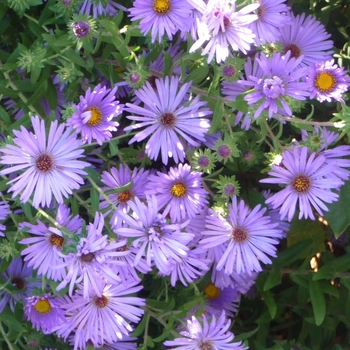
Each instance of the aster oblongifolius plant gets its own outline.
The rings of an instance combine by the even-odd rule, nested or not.
[[[0,4],[1,35],[0,40],[0,252],[0,349],[83,350],[181,349],[186,350],[243,349],[347,349],[349,323],[350,229],[350,125],[349,92],[350,22],[346,1],[220,0],[8,0]]]

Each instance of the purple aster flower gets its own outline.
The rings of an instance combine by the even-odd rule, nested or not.
[[[120,9],[127,12],[127,8],[119,4],[114,0],[106,0],[108,1],[102,0],[83,0],[85,1],[81,4],[80,11],[78,12],[88,15],[92,14],[93,18],[96,18],[100,16],[116,16],[118,13],[118,9]]]
[[[321,128],[314,126],[314,132],[309,134],[305,131],[301,132],[302,136],[302,140],[304,144],[310,148],[311,145],[313,151],[315,151],[326,158],[326,164],[332,164],[331,170],[327,176],[332,177],[338,178],[342,180],[347,180],[350,175],[350,171],[343,168],[350,168],[350,159],[345,159],[342,157],[348,157],[350,154],[350,146],[343,145],[330,149],[329,146],[333,143],[339,138],[339,134],[326,129],[325,127]]]
[[[224,62],[229,55],[231,47],[234,51],[241,51],[246,54],[250,48],[250,44],[254,42],[254,35],[247,25],[258,19],[257,15],[250,13],[260,6],[256,3],[246,6],[237,12],[235,12],[235,3],[224,0],[214,0],[208,2],[203,13],[202,22],[198,26],[198,39],[190,49],[190,53],[204,47],[202,55],[209,53],[207,61],[210,64],[215,54],[217,63]],[[202,0],[198,2],[202,3],[202,7],[205,5]],[[204,43],[208,41],[206,45]]]
[[[222,311],[221,316],[217,319],[214,315],[210,318],[204,315],[199,319],[193,316],[191,320],[187,320],[187,330],[179,333],[184,337],[180,338],[176,338],[171,341],[165,341],[163,345],[171,347],[171,349],[183,350],[214,349],[221,350],[234,349],[243,350],[247,348],[242,345],[242,342],[236,343],[231,343],[235,336],[228,330],[231,325],[231,321],[227,319],[224,311]]]
[[[283,234],[283,237],[287,237],[287,234],[290,230],[290,223],[285,219],[282,220],[279,213],[279,209],[273,209],[271,203],[267,203],[268,209],[268,214],[271,218],[271,222],[275,222],[279,224],[278,225],[277,228],[281,230]],[[265,191],[262,191],[262,194],[265,198],[266,199],[270,198],[273,194],[270,189]]]
[[[280,230],[276,229],[277,223],[271,223],[270,217],[265,214],[266,208],[261,209],[261,205],[256,206],[252,211],[241,199],[238,203],[236,195],[232,200],[232,204],[228,205],[229,213],[228,220],[217,214],[211,209],[211,215],[207,215],[206,226],[207,230],[203,231],[202,234],[209,237],[203,238],[200,243],[204,249],[215,247],[223,244],[227,245],[216,266],[217,271],[224,268],[226,274],[230,274],[234,271],[238,273],[250,273],[254,271],[259,272],[262,270],[261,263],[268,264],[272,263],[270,257],[276,257],[276,248],[282,235]]]
[[[310,67],[306,80],[306,81],[310,83],[310,98],[316,98],[321,102],[326,101],[331,102],[333,99],[340,102],[344,102],[344,101],[341,95],[347,91],[350,84],[350,78],[346,76],[346,72],[344,67],[338,67],[338,65],[334,64],[334,60],[324,62],[320,63],[316,63]]]
[[[26,170],[7,183],[12,185],[8,191],[13,193],[13,199],[21,192],[20,201],[26,203],[34,192],[33,202],[33,206],[37,208],[41,205],[44,206],[49,206],[52,200],[52,193],[58,203],[63,203],[63,196],[67,198],[71,194],[73,189],[78,189],[84,181],[80,175],[87,175],[82,169],[90,165],[77,159],[82,157],[83,150],[79,149],[81,143],[72,132],[71,128],[64,130],[65,124],[58,125],[57,120],[51,123],[49,134],[47,135],[45,128],[45,123],[37,116],[31,118],[35,134],[29,132],[21,125],[21,131],[12,130],[16,137],[13,141],[15,145],[7,144],[5,148],[0,149],[3,154],[0,159],[0,163],[4,165],[13,165],[2,170],[0,174],[5,175],[11,173],[17,173],[22,170]]]
[[[143,88],[135,91],[136,96],[146,105],[142,107],[127,103],[126,111],[137,114],[134,116],[127,116],[128,119],[140,122],[125,128],[126,131],[146,127],[129,141],[129,145],[135,141],[140,142],[152,134],[146,145],[146,152],[150,159],[156,160],[160,152],[163,164],[167,165],[168,161],[168,157],[173,157],[175,162],[183,161],[185,156],[184,145],[186,141],[193,146],[199,146],[198,140],[205,141],[204,135],[208,131],[210,126],[209,121],[203,118],[213,113],[207,108],[201,108],[207,103],[199,100],[199,95],[192,100],[186,101],[185,97],[190,89],[191,83],[184,83],[179,90],[179,77],[167,77],[163,80],[156,79],[155,82],[157,88],[155,91],[148,81]],[[189,105],[185,105],[188,101]]]
[[[120,256],[127,255],[127,253],[118,249],[127,245],[125,240],[114,242],[108,242],[108,236],[102,234],[104,223],[104,219],[102,214],[96,212],[94,222],[89,224],[87,237],[81,237],[76,248],[76,252],[67,255],[61,254],[64,261],[61,265],[57,265],[57,268],[66,267],[68,271],[67,275],[57,287],[57,290],[60,290],[69,284],[69,295],[72,295],[75,283],[82,282],[84,289],[84,297],[87,299],[90,287],[100,296],[100,291],[97,284],[99,280],[103,279],[111,283],[118,283],[122,280],[118,275],[118,270],[114,267],[112,270],[111,265],[123,265],[124,263],[116,260],[115,258]]]
[[[298,100],[305,100],[309,94],[308,89],[308,83],[298,81],[305,75],[305,69],[301,68],[296,70],[296,68],[302,60],[302,56],[297,59],[291,58],[289,50],[285,56],[275,52],[272,57],[267,57],[263,54],[256,60],[264,74],[263,78],[259,78],[254,76],[249,76],[247,80],[239,80],[239,83],[246,86],[254,86],[255,91],[244,97],[249,105],[259,103],[260,105],[254,114],[254,118],[258,117],[267,108],[270,119],[275,113],[281,112],[291,116],[292,112],[286,100],[286,97],[291,97]],[[282,109],[278,106],[281,105]]]
[[[201,173],[195,171],[191,171],[191,167],[187,164],[178,164],[180,165],[176,168],[171,167],[167,174],[157,172],[157,175],[149,175],[148,192],[151,194],[155,194],[160,208],[164,208],[164,213],[165,215],[169,214],[172,222],[180,222],[184,220],[193,218],[197,214],[199,214],[208,202],[206,198],[207,192],[203,187],[201,176]]]
[[[266,200],[266,204],[271,204],[273,209],[280,208],[279,212],[282,220],[287,216],[289,222],[293,219],[297,206],[299,207],[299,220],[301,217],[315,219],[313,212],[313,207],[322,217],[324,211],[329,211],[324,202],[329,203],[336,201],[339,196],[331,191],[331,189],[337,188],[343,184],[342,180],[329,176],[332,171],[332,164],[327,164],[325,156],[314,153],[310,153],[307,147],[300,148],[296,147],[292,150],[287,150],[282,153],[282,163],[278,166],[273,164],[272,170],[269,174],[271,178],[264,179],[259,182],[287,185],[286,187]]]
[[[105,171],[102,175],[102,182],[107,186],[102,188],[104,192],[105,191],[116,190],[116,193],[106,194],[111,202],[120,209],[127,211],[129,210],[128,202],[136,197],[141,198],[145,198],[145,185],[147,184],[149,172],[142,169],[138,170],[136,167],[132,172],[127,166],[120,165],[118,169],[114,167],[111,168],[109,172]],[[105,208],[110,205],[105,199],[101,198],[100,208]],[[131,183],[131,186],[127,189],[123,191],[118,190],[122,187]],[[112,222],[115,222],[116,217],[116,213],[114,213],[112,218]]]
[[[26,303],[24,307],[24,313],[26,319],[31,321],[33,325],[38,331],[42,331],[44,334],[48,334],[52,333],[53,329],[58,326],[65,323],[66,321],[63,310],[61,308],[61,303],[51,294],[47,293],[40,296],[34,296],[26,298]]]
[[[224,270],[219,270],[213,269],[211,279],[215,286],[222,289],[229,287],[236,290],[242,294],[247,294],[247,293],[255,283],[258,273],[254,272],[250,274],[246,273],[240,273],[232,272],[230,275],[226,274]]]
[[[291,13],[288,13],[292,20],[291,25],[285,26],[279,29],[281,33],[279,40],[283,46],[285,55],[289,51],[291,52],[290,57],[296,59],[303,56],[302,60],[299,62],[300,66],[308,66],[314,63],[330,60],[332,55],[333,42],[330,40],[326,40],[331,36],[325,31],[325,27],[311,15],[305,18],[305,13],[295,16]]]
[[[63,236],[62,231],[54,227],[49,227],[38,219],[37,220],[37,226],[26,222],[20,223],[20,229],[23,230],[28,229],[28,232],[35,237],[32,237],[23,239],[18,243],[28,245],[30,245],[22,251],[20,255],[25,256],[24,260],[28,262],[28,266],[32,266],[36,269],[38,269],[38,274],[43,275],[55,281],[61,281],[67,275],[64,267],[58,268],[57,266],[63,262],[62,258],[59,253],[62,249],[64,244],[69,245]],[[57,212],[56,222],[73,233],[81,233],[82,220],[78,215],[73,217],[70,213],[70,210],[63,204],[59,205]]]
[[[226,98],[230,101],[236,101],[238,95],[240,95],[254,88],[255,84],[251,80],[249,85],[242,82],[244,81],[248,81],[249,77],[252,76],[258,79],[263,79],[265,75],[264,71],[260,67],[260,66],[256,60],[252,60],[249,56],[244,66],[244,76],[246,77],[241,77],[241,83],[237,82],[223,81],[222,95],[226,95]],[[251,124],[251,113],[249,110],[247,114],[240,111],[237,112],[234,124],[237,126],[242,119],[241,129],[248,130]]]
[[[258,0],[259,6],[257,13],[258,19],[247,26],[253,31],[256,36],[255,42],[258,46],[267,42],[272,43],[277,42],[281,34],[278,28],[281,28],[290,25],[292,21],[290,16],[287,15],[287,13],[291,8],[285,4],[285,0]]]
[[[0,289],[0,312],[1,314],[7,304],[14,313],[15,311],[15,306],[18,300],[24,302],[26,298],[30,295],[35,287],[41,287],[41,282],[33,282],[29,280],[33,277],[32,272],[32,268],[28,267],[27,263],[23,263],[21,258],[14,258],[4,273],[1,274],[1,277],[8,281],[19,291],[15,294],[10,294],[4,289]]]
[[[139,249],[133,264],[137,265],[141,257],[145,256],[147,264],[150,268],[154,264],[163,275],[168,275],[172,259],[181,264],[182,258],[186,257],[189,250],[187,244],[193,239],[194,235],[190,233],[182,232],[182,229],[189,223],[177,224],[168,224],[166,220],[166,214],[160,214],[158,211],[158,204],[155,196],[147,197],[147,205],[136,198],[134,202],[128,204],[134,213],[132,217],[119,209],[118,216],[125,221],[125,226],[117,229],[116,232],[118,236],[135,238],[131,244]]]
[[[5,220],[8,214],[9,215],[11,213],[9,203],[8,205],[8,201],[4,200],[6,201],[0,201],[0,220]],[[2,224],[0,224],[0,236],[5,237],[5,234],[1,231],[5,231],[7,227]],[[0,195],[1,197],[1,192]]]
[[[170,278],[171,284],[174,288],[178,279],[185,286],[196,281],[208,271],[211,265],[212,261],[204,257],[202,253],[199,249],[194,249],[189,251],[187,256],[182,258],[182,262],[171,261],[170,274]]]
[[[98,282],[99,293],[97,294],[93,289],[89,289],[88,294],[88,298],[83,297],[83,286],[81,286],[71,298],[65,296],[62,308],[67,316],[68,327],[71,331],[75,331],[75,335],[74,340],[75,344],[80,343],[86,344],[90,340],[95,347],[101,348],[105,343],[113,343],[124,338],[122,336],[128,336],[132,331],[131,322],[138,323],[144,312],[140,307],[145,305],[144,299],[130,295],[139,291],[144,287],[138,286],[138,282],[133,282],[127,285],[121,284],[110,285],[102,282]],[[57,334],[61,334],[60,330],[58,330]],[[75,345],[74,349],[78,348]]]
[[[130,13],[131,21],[141,20],[139,25],[142,33],[146,35],[151,31],[152,43],[154,43],[157,38],[160,43],[165,33],[166,33],[170,41],[178,30],[190,30],[192,22],[191,12],[192,8],[186,0],[135,0],[133,3],[133,7],[129,9]]]
[[[95,139],[99,145],[101,145],[106,141],[110,140],[112,136],[111,132],[117,130],[119,123],[113,120],[117,116],[122,113],[123,106],[115,98],[117,87],[110,89],[103,87],[99,83],[92,91],[90,87],[86,92],[85,96],[80,96],[80,103],[72,107],[77,111],[73,113],[72,117],[67,120],[67,124],[73,126],[81,135],[83,142],[91,143]]]
[[[220,317],[223,309],[228,317],[233,317],[238,308],[238,304],[240,300],[240,294],[237,289],[231,287],[221,288],[217,287],[214,283],[210,283],[204,288],[203,292],[207,299],[204,309],[208,314],[212,314],[218,317]]]

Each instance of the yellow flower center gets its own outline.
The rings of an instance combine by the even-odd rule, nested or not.
[[[95,107],[91,107],[87,108],[87,111],[91,111],[91,116],[88,122],[87,123],[88,126],[93,127],[91,126],[96,126],[100,124],[102,120],[102,114],[99,108]]]
[[[299,193],[304,193],[308,192],[311,186],[311,182],[310,178],[304,175],[300,175],[296,177],[295,177],[292,182],[292,186],[295,191]]]
[[[50,312],[52,308],[50,303],[47,299],[43,299],[38,301],[37,302],[34,306],[35,310],[42,314],[46,314]]]
[[[181,182],[177,182],[179,183],[176,183],[172,186],[171,191],[170,191],[173,196],[178,197],[184,197],[182,196],[186,195],[187,191],[186,186]]]
[[[318,90],[322,92],[329,92],[333,90],[336,84],[336,80],[334,76],[331,72],[320,72],[316,77],[315,81],[315,85]]]
[[[216,287],[213,283],[209,283],[205,288],[204,290],[204,294],[210,299],[215,299],[219,296],[220,292],[220,289]]]
[[[153,7],[154,11],[161,15],[167,14],[170,10],[171,5],[169,0],[154,0],[153,5]]]

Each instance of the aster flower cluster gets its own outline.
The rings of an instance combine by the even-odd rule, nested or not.
[[[336,6],[325,7],[318,1],[313,9],[281,0],[136,0],[128,2],[113,0],[72,0],[40,1],[14,0],[2,6],[4,26],[0,41],[1,69],[0,148],[0,348],[99,350],[164,348],[184,350],[306,348],[332,347],[348,324],[345,316],[336,324],[343,297],[348,297],[347,241],[333,239],[349,232],[350,131],[347,103],[350,80],[347,74],[348,46],[338,47],[345,35],[346,19],[337,20],[331,36],[319,13],[334,14]],[[329,116],[342,108],[342,123]],[[288,318],[288,326],[280,326]]]

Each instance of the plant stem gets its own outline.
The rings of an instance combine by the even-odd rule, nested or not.
[[[15,349],[7,336],[7,334],[6,334],[1,322],[0,323],[0,332],[2,333],[3,337],[7,344],[9,348],[9,350],[15,350]]]

